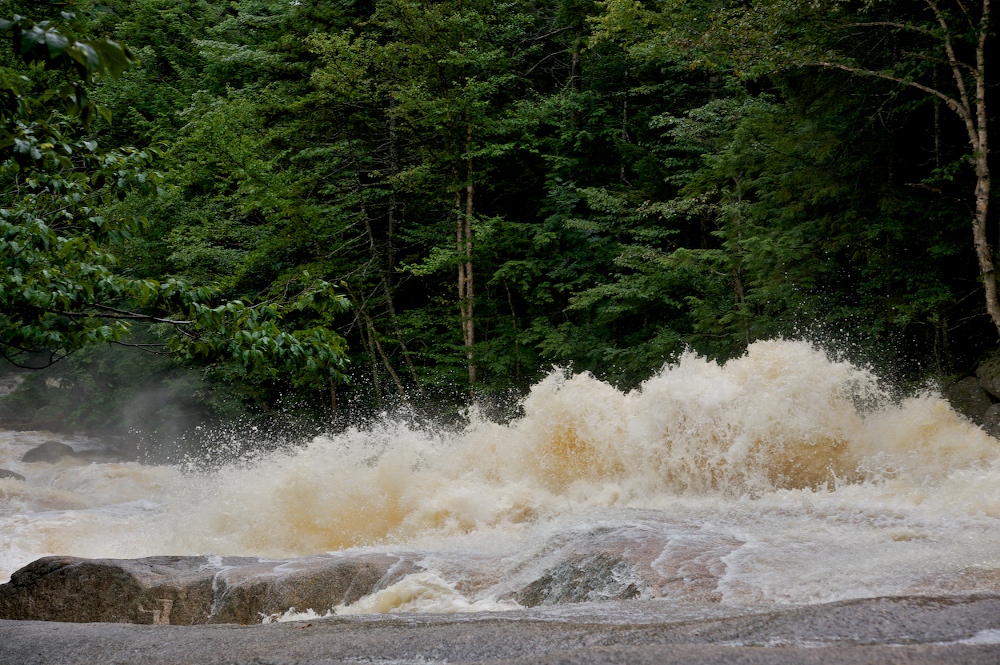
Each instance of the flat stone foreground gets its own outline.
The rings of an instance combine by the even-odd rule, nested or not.
[[[904,597],[856,600],[739,617],[670,623],[602,623],[598,607],[590,616],[564,620],[544,609],[486,615],[432,615],[348,617],[255,626],[219,625],[177,626],[0,621],[0,665],[237,664],[278,665],[356,663],[406,664],[449,663],[574,664],[609,663],[690,663],[805,664],[946,663],[950,665],[1000,663],[1000,644],[962,644],[962,640],[1000,641],[1000,595],[953,597]]]

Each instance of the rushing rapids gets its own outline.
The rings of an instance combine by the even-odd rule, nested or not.
[[[506,426],[475,418],[460,432],[432,433],[396,422],[315,439],[301,447],[233,461],[213,471],[67,458],[53,464],[20,462],[25,451],[52,435],[32,432],[0,432],[0,467],[22,474],[28,480],[0,479],[0,583],[33,559],[51,554],[124,559],[168,553],[292,557],[331,551],[409,553],[421,569],[348,607],[309,608],[316,613],[501,610],[531,604],[634,598],[638,603],[669,599],[677,608],[762,608],[855,598],[1000,590],[1000,443],[955,413],[941,396],[929,392],[892,400],[872,374],[801,342],[772,341],[753,343],[746,355],[721,365],[690,354],[626,394],[588,375],[553,374],[535,386],[524,403],[524,416]],[[78,450],[91,445],[84,439],[65,439]]]

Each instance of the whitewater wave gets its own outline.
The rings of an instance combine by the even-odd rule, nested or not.
[[[721,365],[689,353],[628,393],[586,374],[553,373],[533,388],[523,404],[523,417],[503,426],[474,416],[468,426],[456,432],[433,432],[393,422],[316,438],[301,447],[201,473],[129,463],[82,464],[68,457],[56,465],[20,463],[22,453],[46,434],[5,433],[0,438],[0,466],[24,474],[29,481],[0,480],[0,579],[45,553],[114,557],[205,553],[285,557],[356,548],[423,550],[440,578],[410,579],[406,588],[424,588],[425,595],[385,589],[366,611],[397,611],[404,606],[488,608],[509,579],[529,580],[553,564],[552,551],[584,550],[600,529],[657,535],[646,565],[673,575],[684,557],[704,557],[710,574],[698,592],[711,602],[807,602],[962,585],[973,590],[990,587],[976,571],[1000,570],[1000,532],[1000,443],[956,413],[940,395],[929,391],[896,401],[869,370],[834,360],[807,342],[779,340],[753,343],[745,355]],[[472,598],[456,590],[456,578],[485,579]]]

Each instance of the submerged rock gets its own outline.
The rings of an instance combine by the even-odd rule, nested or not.
[[[127,461],[129,459],[113,448],[109,447],[98,448],[75,451],[73,457],[84,462],[103,463],[115,463]]]
[[[642,579],[627,561],[606,553],[600,553],[572,561],[567,561],[552,569],[520,591],[515,597],[518,603],[528,607],[556,604],[608,600],[630,600],[639,596],[644,585]]]
[[[26,481],[25,477],[15,472],[4,469],[0,469],[0,479],[10,478],[21,481]]]
[[[283,613],[292,608],[324,612],[340,604],[350,603],[395,581],[417,566],[398,557],[382,555],[343,557],[329,555],[290,560],[271,560],[245,557],[163,556],[129,560],[44,557],[15,572],[8,584],[0,585],[0,619],[183,625],[214,623],[258,623],[266,616]]]
[[[48,440],[26,452],[21,461],[30,463],[37,462],[43,462],[54,463],[66,456],[75,456],[76,454],[72,447],[66,444],[53,440]]]

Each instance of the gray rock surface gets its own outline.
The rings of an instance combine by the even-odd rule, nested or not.
[[[982,424],[984,415],[993,403],[986,391],[982,388],[978,379],[974,377],[967,377],[950,385],[945,389],[944,394],[954,409],[977,424]]]
[[[21,461],[30,463],[41,462],[54,463],[66,456],[75,456],[75,452],[71,446],[54,440],[48,440],[26,452]]]
[[[10,478],[21,481],[26,481],[25,477],[15,472],[4,469],[0,469],[0,479]]]
[[[951,665],[994,665],[1000,661],[1000,646],[994,636],[1000,633],[1000,596],[968,596],[964,597],[908,597],[853,600],[736,617],[690,621],[672,621],[662,618],[669,601],[622,601],[616,607],[638,602],[642,609],[628,613],[632,620],[610,621],[597,604],[591,613],[568,618],[549,608],[488,615],[440,615],[341,617],[313,621],[240,627],[231,625],[181,627],[0,621],[0,665],[105,665],[256,664],[289,665],[349,663],[424,664],[430,663],[589,664],[599,663],[776,664],[947,663]]]

